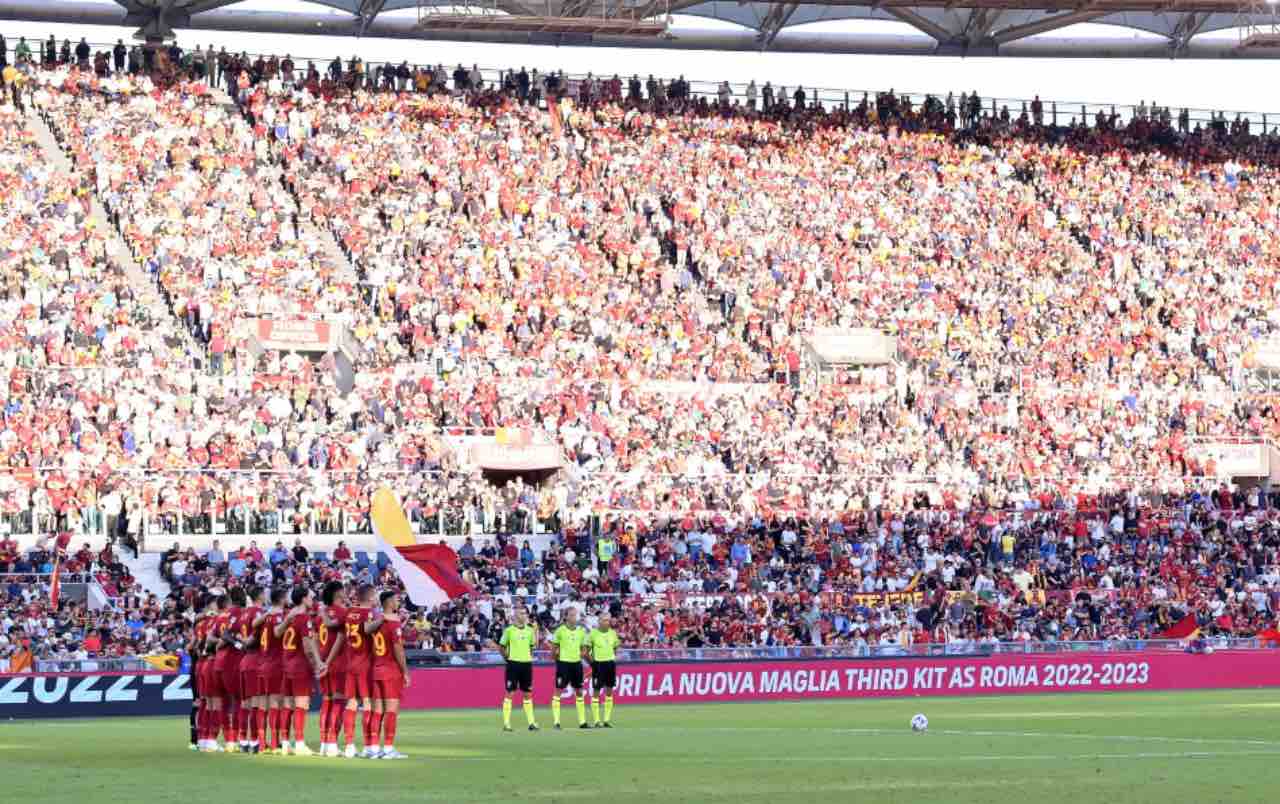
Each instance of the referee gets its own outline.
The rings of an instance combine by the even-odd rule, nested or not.
[[[610,614],[606,611],[600,615],[597,627],[592,629],[588,635],[586,647],[591,665],[592,685],[595,695],[591,705],[595,727],[612,728],[611,721],[613,706],[613,691],[616,684],[616,651],[620,641],[618,635],[612,628]],[[600,705],[603,697],[604,719],[600,719]]]
[[[551,702],[554,726],[557,730],[561,728],[560,714],[561,696],[566,687],[573,687],[579,728],[588,730],[592,726],[587,722],[584,697],[584,677],[582,663],[582,650],[588,634],[578,622],[578,609],[570,604],[564,611],[564,621],[555,631],[551,640],[553,657],[555,661],[555,690]]]
[[[522,706],[530,732],[539,730],[535,720],[532,694],[533,668],[533,651],[537,641],[537,628],[529,623],[524,608],[518,608],[514,616],[514,624],[508,625],[500,638],[499,649],[506,662],[505,675],[505,694],[502,707],[504,732],[512,732],[511,719],[513,695],[518,689],[522,694]]]

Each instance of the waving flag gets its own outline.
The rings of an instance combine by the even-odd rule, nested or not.
[[[1263,641],[1264,645],[1273,644],[1280,648],[1280,629],[1274,628],[1262,631],[1257,634],[1257,638]]]
[[[1156,635],[1156,639],[1186,639],[1195,636],[1198,631],[1198,626],[1195,614],[1191,613],[1185,616],[1171,627]]]
[[[387,555],[402,580],[409,598],[416,606],[433,607],[473,591],[462,579],[457,570],[457,554],[445,544],[417,544],[403,509],[393,493],[383,486],[375,492],[372,499],[372,515],[373,529],[378,549]]]

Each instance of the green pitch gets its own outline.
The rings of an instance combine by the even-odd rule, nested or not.
[[[1280,690],[1200,693],[1092,695],[629,707],[620,700],[612,731],[552,731],[546,703],[537,708],[543,731],[529,734],[517,707],[514,733],[501,733],[499,709],[402,715],[396,746],[411,757],[399,762],[189,753],[185,718],[0,723],[0,771],[6,802],[71,804],[178,802],[182,804],[449,802],[485,801],[734,802],[892,801],[1002,804],[1180,802],[1275,802],[1280,773]],[[924,734],[911,733],[908,720],[918,711],[927,714],[931,728]],[[313,717],[307,728],[314,749],[317,725]],[[573,706],[566,706],[566,722],[574,720]]]

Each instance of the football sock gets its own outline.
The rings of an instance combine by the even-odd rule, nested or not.
[[[292,711],[292,707],[282,707],[278,710],[281,723],[282,739],[286,745],[291,741]]]
[[[345,700],[341,699],[336,699],[333,703],[330,721],[330,743],[336,745],[339,739],[339,735],[343,730],[345,720],[344,716],[345,710]]]
[[[221,717],[222,713],[220,709],[210,709],[208,726],[209,734],[209,739],[216,741],[221,728]]]
[[[369,709],[365,709],[363,715],[363,743],[366,748],[372,745],[374,737],[371,727],[373,712]]]
[[[269,710],[265,707],[261,707],[256,710],[257,728],[257,733],[259,741],[269,749],[271,746],[268,730],[268,714]]]
[[[597,694],[591,698],[591,704],[592,720],[597,723],[600,722],[600,717],[601,709],[600,705],[602,697],[600,694]]]
[[[239,737],[242,742],[251,740],[252,730],[253,710],[249,707],[247,703],[241,703],[238,709],[237,726],[237,732]]]
[[[386,712],[383,718],[383,745],[388,749],[393,746],[396,734],[396,730],[398,719],[398,712]]]
[[[320,713],[320,743],[322,747],[327,744],[332,712],[332,701],[327,698],[322,698]]]
[[[375,747],[379,745],[378,739],[384,715],[382,712],[372,712],[372,723],[370,732],[372,740],[366,742],[366,748],[371,745]]]
[[[613,697],[611,693],[605,697],[604,710],[604,722],[611,722],[613,709]]]
[[[551,709],[553,717],[553,723],[558,726],[561,722],[561,702],[559,693],[554,693],[551,702]]]
[[[199,728],[201,724],[199,703],[197,700],[192,707],[190,715],[190,742],[195,745],[203,738]]]
[[[511,724],[512,704],[512,699],[510,695],[503,698],[502,708],[503,722],[504,727],[510,728]]]
[[[575,703],[579,726],[586,722],[586,718],[584,698],[581,694],[576,696]]]
[[[534,712],[534,706],[531,694],[526,694],[522,702],[522,706],[526,719],[527,723],[531,725],[535,723]]]
[[[305,742],[305,730],[307,714],[307,708],[299,707],[293,710],[293,722],[294,738],[297,743],[301,744]]]
[[[233,744],[237,742],[238,732],[237,726],[238,714],[238,708],[235,702],[230,700],[224,703],[223,716],[223,721],[225,729],[226,740],[228,744]]]
[[[357,712],[353,709],[345,709],[343,715],[343,731],[344,729],[347,744],[351,745],[355,745],[355,724]]]

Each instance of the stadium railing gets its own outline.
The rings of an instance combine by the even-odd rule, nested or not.
[[[1005,642],[982,644],[958,643],[932,643],[907,646],[803,646],[624,649],[618,650],[618,661],[632,663],[715,661],[911,658],[966,657],[1019,654],[1178,652],[1202,650],[1207,646],[1217,650],[1275,650],[1259,639],[1222,637],[1202,640],[1125,640],[1046,642]],[[448,665],[457,666],[478,666],[499,664],[504,661],[497,651],[451,652],[408,650],[405,656],[416,666]],[[548,651],[534,652],[535,662],[551,662],[551,656]]]
[[[107,608],[117,610],[121,609],[120,596],[111,596],[94,574],[86,572],[71,572],[59,571],[60,599],[86,604],[92,610]],[[12,584],[24,585],[41,584],[44,589],[48,590],[52,577],[52,572],[41,571],[24,573],[0,573],[0,592]]]
[[[120,658],[96,658],[81,660],[38,659],[34,661],[33,672],[56,674],[60,673],[75,674],[146,672],[165,672],[160,668],[141,657],[122,657]]]
[[[182,540],[186,537],[261,539],[317,535],[356,541],[370,534],[367,516],[338,512],[332,527],[320,524],[318,515],[309,518],[304,526],[296,527],[289,521],[298,511],[285,507],[265,512],[247,511],[244,505],[218,506],[223,514],[203,509],[174,513],[147,512],[140,523],[139,543],[145,551],[149,539]],[[225,493],[231,482],[249,480],[264,489],[277,482],[313,482],[319,474],[335,478],[356,476],[366,483],[410,475],[417,478],[448,474],[440,471],[387,468],[348,470],[297,468],[285,470],[189,468],[156,470],[116,469],[108,477],[128,479],[133,484],[170,484],[192,474],[222,485]],[[652,477],[682,477],[693,483],[734,479],[756,479],[766,476],[790,479],[855,481],[870,487],[890,486],[926,490],[933,486],[955,484],[959,481],[933,476],[874,474],[773,472],[752,474],[676,475],[651,472]],[[1162,493],[1206,492],[1217,488],[1221,478],[1170,474],[1161,476],[1113,475],[1106,478],[1111,487],[1134,487],[1146,489],[1153,505]],[[484,522],[473,528],[469,510],[443,511],[431,516],[412,515],[412,522],[419,536],[494,536]],[[51,513],[10,507],[0,514],[0,532],[33,541],[62,532]],[[73,532],[73,538],[106,539],[106,516],[100,508],[84,507],[80,527]],[[615,516],[711,516],[730,512],[718,509],[696,510],[684,509],[654,510],[611,508],[596,513]],[[1024,477],[1035,491],[1056,487],[1064,478],[1054,476]],[[67,471],[57,466],[15,469],[0,466],[0,472],[40,475]],[[845,511],[791,510],[775,508],[778,515],[839,516]],[[624,482],[635,479],[630,473],[591,473],[590,480]],[[528,534],[549,532],[536,516],[529,516]],[[267,518],[275,527],[259,527],[258,522]],[[1028,509],[1019,512],[1031,517],[1040,511]],[[0,491],[0,504],[7,494]]]
[[[1121,124],[1127,123],[1144,108],[1149,113],[1152,107],[1139,105],[1041,99],[1046,124],[1066,126],[1073,117],[1092,127],[1096,115],[1117,116]],[[838,88],[805,86],[806,104],[817,102],[827,109],[852,109],[860,103],[864,94],[872,104],[878,94],[893,91],[897,98],[910,100],[914,108],[919,108],[929,96],[945,103],[946,93],[899,91],[894,89]],[[1179,110],[1187,109],[1191,129],[1198,124],[1206,126],[1216,121],[1231,122],[1237,118],[1248,121],[1251,126],[1274,130],[1280,122],[1280,112],[1216,110],[1168,106],[1176,124]],[[1030,110],[1033,99],[1020,98],[982,97],[982,114],[993,115],[1006,108],[1014,119],[1024,110]],[[722,81],[688,79],[690,96],[717,100]],[[298,69],[305,70],[308,63],[314,64],[322,73],[337,53],[326,57],[300,56],[292,58]],[[518,69],[486,67],[478,69],[486,85],[498,84],[506,74]],[[730,98],[747,103],[749,82],[729,82]],[[398,66],[399,62],[366,61],[366,75],[372,75],[379,66]],[[587,73],[565,73],[564,77],[571,89],[587,77]],[[115,43],[89,43],[95,51],[111,49]],[[40,42],[31,39],[29,43],[38,59]],[[454,61],[444,64],[451,84]],[[18,37],[7,37],[11,52],[15,50]],[[591,73],[595,81],[608,80],[613,76]],[[797,85],[790,84],[787,93],[788,103]],[[678,76],[657,76],[668,84]],[[281,54],[247,53],[252,58]],[[756,82],[757,93],[762,93],[765,81]],[[628,76],[621,76],[625,95]],[[440,50],[436,50],[426,55],[441,56]],[[409,64],[431,65],[430,61]],[[640,79],[647,80],[648,73]]]

